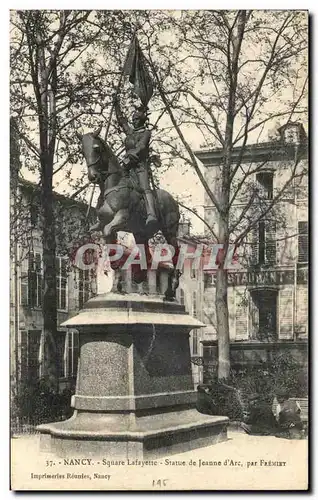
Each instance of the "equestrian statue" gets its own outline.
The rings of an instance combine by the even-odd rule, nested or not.
[[[82,149],[88,169],[88,177],[91,182],[99,185],[100,193],[96,208],[98,218],[98,222],[90,228],[90,231],[102,231],[106,244],[116,243],[118,230],[133,233],[136,244],[144,244],[147,256],[149,256],[148,240],[160,230],[165,238],[167,243],[174,248],[173,268],[169,274],[168,287],[165,293],[166,300],[174,300],[179,281],[180,272],[176,269],[179,247],[177,241],[177,235],[180,215],[177,202],[168,192],[162,189],[152,190],[149,183],[149,142],[152,135],[146,126],[147,115],[144,108],[139,106],[132,115],[132,127],[128,124],[128,120],[123,116],[118,100],[115,100],[115,109],[118,121],[126,133],[125,146],[126,153],[121,163],[109,146],[100,136],[101,126],[95,132],[78,135],[82,143]]]
[[[88,177],[91,182],[99,185],[100,194],[96,208],[99,222],[90,229],[94,231],[102,231],[106,243],[116,243],[118,230],[133,233],[136,244],[144,244],[147,261],[151,261],[148,242],[160,229],[167,243],[174,248],[174,255],[172,259],[173,268],[169,274],[168,285],[165,295],[166,300],[174,300],[179,281],[180,272],[177,268],[177,262],[179,254],[179,247],[177,241],[177,235],[180,215],[178,204],[171,194],[164,190],[151,188],[150,183],[151,176],[149,150],[151,133],[147,126],[147,117],[148,103],[153,94],[153,81],[147,67],[148,63],[140,47],[136,34],[138,27],[135,27],[134,34],[126,58],[117,87],[104,140],[99,136],[101,127],[94,132],[85,134],[81,137],[83,153],[88,167]],[[108,145],[106,140],[113,110],[115,110],[118,125],[124,132],[126,136],[124,143],[125,149],[125,155],[121,161],[116,156]],[[131,125],[122,112],[119,97],[120,85],[125,74],[129,76],[129,81],[134,87],[132,95],[140,99],[140,104],[136,106],[131,118]],[[141,280],[146,280],[146,272]]]

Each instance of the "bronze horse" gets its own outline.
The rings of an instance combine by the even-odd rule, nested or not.
[[[179,247],[177,241],[177,234],[180,215],[177,201],[166,191],[161,189],[155,190],[156,210],[159,227],[155,230],[147,231],[146,224],[147,217],[140,190],[121,166],[118,159],[106,142],[99,137],[101,127],[94,132],[82,135],[78,134],[82,142],[82,149],[88,169],[88,177],[91,182],[99,185],[100,193],[96,208],[98,219],[98,223],[91,227],[90,231],[102,231],[106,243],[113,243],[117,241],[117,231],[123,231],[133,233],[136,244],[144,244],[148,250],[148,240],[153,237],[155,232],[160,229],[168,244],[174,247],[175,254],[172,260],[174,267],[169,274],[168,285],[165,295],[166,300],[174,300],[179,281],[180,272],[176,269],[176,264],[179,253]]]

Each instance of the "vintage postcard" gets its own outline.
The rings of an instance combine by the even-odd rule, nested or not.
[[[308,490],[308,11],[298,10],[48,10],[11,10],[10,17],[10,396],[11,490],[107,490],[111,491],[248,490]]]

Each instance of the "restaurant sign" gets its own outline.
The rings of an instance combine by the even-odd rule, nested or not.
[[[289,284],[294,284],[294,272],[290,270],[279,271],[267,270],[262,271],[244,272],[228,273],[228,285],[231,286],[271,286],[271,285],[275,286]],[[215,285],[216,275],[210,275],[205,276],[205,279],[206,286],[211,286]]]

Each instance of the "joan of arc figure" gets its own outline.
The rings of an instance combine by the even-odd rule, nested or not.
[[[151,136],[150,132],[146,127],[147,116],[145,107],[141,106],[135,109],[132,116],[132,128],[128,123],[127,118],[123,115],[118,98],[115,98],[115,110],[118,123],[126,135],[124,144],[126,153],[123,160],[124,167],[129,170],[134,169],[138,178],[139,185],[143,192],[147,215],[146,225],[153,227],[158,224],[155,208],[153,192],[151,191],[149,183],[148,161],[149,153],[149,144]]]

